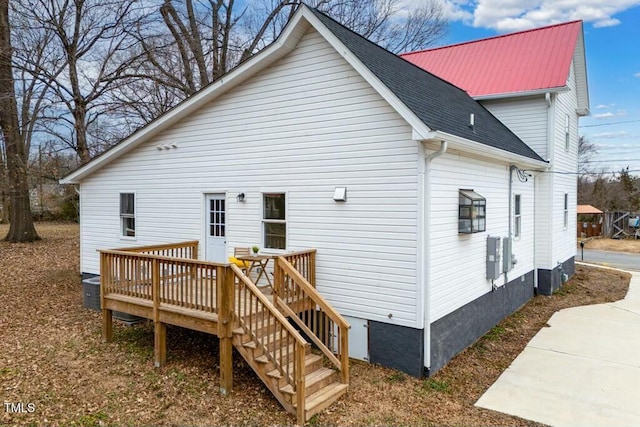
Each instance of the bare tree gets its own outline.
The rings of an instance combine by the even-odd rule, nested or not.
[[[594,156],[596,156],[598,152],[596,143],[591,142],[585,135],[580,135],[578,143],[578,171],[580,175],[588,174],[593,172],[590,163]]]
[[[12,50],[8,0],[0,0],[0,125],[5,146],[7,178],[11,204],[11,217],[10,228],[5,240],[12,242],[28,242],[40,239],[35,229],[31,213],[27,170],[29,157],[29,151],[23,135],[20,130],[13,74]]]
[[[121,78],[130,61],[129,51],[136,42],[130,32],[144,13],[144,9],[136,8],[136,0],[35,0],[22,4],[22,13],[29,17],[30,30],[44,29],[54,35],[49,41],[49,49],[55,50],[59,54],[49,67],[32,63],[31,72],[41,73],[40,81],[46,84],[58,105],[49,117],[47,132],[75,151],[83,163],[89,161],[93,154],[90,130],[92,126],[116,107],[109,102],[105,102],[108,93],[124,83]]]
[[[118,95],[124,106],[147,122],[156,112],[164,112],[186,97],[190,96],[275,40],[300,4],[302,0],[257,0],[251,3],[251,8],[245,3],[232,0],[187,0],[181,1],[155,0],[162,25],[138,26],[138,54],[140,61],[129,69],[129,76],[135,80]],[[428,47],[442,38],[446,32],[447,22],[443,14],[441,3],[435,0],[424,0],[418,8],[411,10],[403,7],[403,0],[312,0],[306,3],[320,10],[367,38],[396,53]]]

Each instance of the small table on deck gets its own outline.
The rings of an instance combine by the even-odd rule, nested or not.
[[[258,275],[254,284],[258,285],[261,278],[264,275],[270,287],[274,287],[266,269],[270,260],[274,258],[273,256],[265,255],[249,255],[247,256],[237,256],[238,260],[249,262],[251,264],[247,270],[247,275],[250,277],[251,272],[256,268],[258,269]]]

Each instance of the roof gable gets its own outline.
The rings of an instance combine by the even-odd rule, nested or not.
[[[415,66],[358,35],[325,15],[302,5],[275,42],[177,106],[134,133],[109,150],[63,178],[60,183],[76,183],[173,125],[266,68],[293,50],[308,29],[314,27],[381,95],[413,127],[415,134],[423,136],[436,132],[457,137],[470,142],[474,142],[539,162],[545,162],[538,155],[481,105],[455,86]],[[469,115],[474,113],[476,126],[469,127]]]
[[[314,10],[313,12],[318,18],[339,40],[351,52],[423,122],[432,130],[442,132],[478,142],[482,144],[536,160],[542,160],[536,153],[487,110],[465,92],[452,84],[408,62],[348,29],[326,15]],[[469,125],[471,113],[476,123],[473,127]]]
[[[565,89],[571,64],[575,59],[577,68],[585,69],[584,53],[581,20],[561,24],[444,47],[402,54],[403,58],[455,84],[477,99],[493,95]],[[579,89],[586,90],[586,84],[582,89],[579,84]],[[586,70],[583,76],[586,83]]]

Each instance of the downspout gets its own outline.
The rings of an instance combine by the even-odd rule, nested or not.
[[[513,199],[513,171],[518,167],[514,165],[510,165],[509,170],[509,174],[508,195],[509,199],[508,204],[508,233],[509,245],[513,248],[512,244],[513,234],[512,213],[513,205],[512,207]],[[505,280],[504,285],[508,285],[508,274],[509,270],[508,269],[504,272]],[[503,260],[503,263],[510,263],[507,265],[511,265],[511,260]],[[513,256],[512,253],[508,255]],[[535,253],[534,256],[535,259]]]
[[[425,241],[424,245],[425,251],[425,259],[422,265],[423,275],[425,286],[425,344],[425,363],[426,367],[431,368],[431,363],[430,340],[431,336],[430,301],[431,285],[430,280],[431,276],[430,272],[431,260],[431,249],[430,228],[431,218],[430,214],[431,210],[431,161],[436,158],[441,156],[446,153],[448,146],[447,141],[440,141],[440,147],[437,151],[425,156],[425,181],[423,186],[425,190],[425,212],[424,231]]]

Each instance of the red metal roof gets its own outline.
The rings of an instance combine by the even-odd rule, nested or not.
[[[574,21],[566,23],[510,34],[438,48],[402,54],[401,57],[465,90],[473,97],[525,92],[564,87],[567,82],[570,66],[575,50],[577,38],[582,29],[582,21]]]

